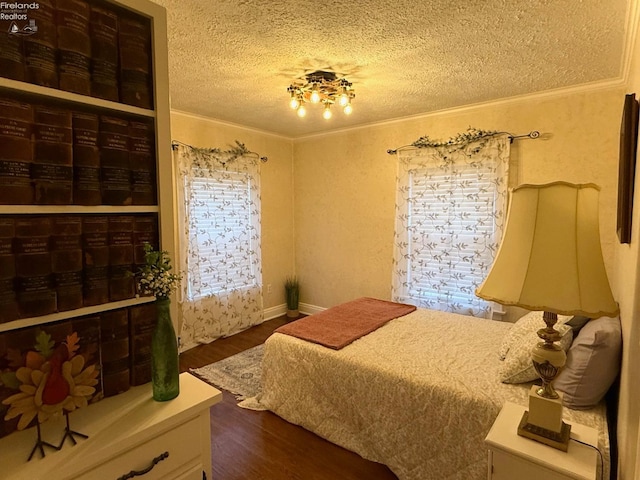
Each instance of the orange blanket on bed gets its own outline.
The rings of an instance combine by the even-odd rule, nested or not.
[[[359,299],[332,307],[322,312],[301,319],[280,327],[274,332],[286,334],[338,350],[348,345],[357,339],[372,332],[393,319],[414,312],[416,306],[363,297]]]

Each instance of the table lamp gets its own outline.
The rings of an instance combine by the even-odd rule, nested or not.
[[[542,185],[522,185],[512,190],[504,235],[495,259],[487,277],[476,292],[479,297],[505,305],[517,306],[534,311],[544,311],[543,318],[546,326],[536,333],[543,340],[532,348],[532,360],[536,371],[542,380],[542,386],[532,386],[529,395],[529,410],[525,412],[518,428],[518,434],[567,451],[571,427],[562,421],[562,393],[554,391],[553,382],[566,361],[566,353],[555,342],[562,337],[554,327],[557,321],[557,314],[585,316],[591,318],[618,315],[619,309],[613,297],[607,277],[601,250],[598,213],[599,186],[592,184],[573,184],[565,182],[554,182]]]

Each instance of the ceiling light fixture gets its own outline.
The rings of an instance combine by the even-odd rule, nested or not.
[[[342,107],[344,113],[347,115],[351,114],[353,110],[351,103],[355,96],[355,92],[352,87],[352,83],[343,78],[338,78],[334,72],[322,71],[319,70],[305,75],[300,81],[292,83],[287,89],[290,95],[290,107],[296,111],[301,118],[306,114],[305,104],[310,103],[323,104],[323,118],[329,120],[332,116],[331,105],[336,104]]]

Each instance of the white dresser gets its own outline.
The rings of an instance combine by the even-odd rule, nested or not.
[[[18,479],[32,480],[85,479],[98,480],[139,478],[144,480],[167,479],[194,480],[211,479],[210,407],[222,400],[222,392],[187,373],[180,374],[180,394],[176,399],[166,402],[154,402],[150,384],[132,388],[128,392],[108,398],[86,408],[75,411],[69,416],[71,429],[89,435],[88,439],[79,439],[75,447],[68,438],[61,451],[46,449],[45,459],[36,452],[32,461],[26,461],[36,440],[36,428],[10,434],[0,440],[0,476],[3,480]],[[42,438],[57,446],[64,432],[64,417],[42,424]],[[147,474],[137,476],[132,473],[148,470]]]

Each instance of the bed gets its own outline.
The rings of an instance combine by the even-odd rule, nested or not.
[[[286,334],[275,333],[266,340],[262,369],[263,392],[253,402],[290,422],[301,426],[336,444],[355,452],[367,459],[387,465],[401,480],[438,479],[480,480],[486,478],[487,450],[483,440],[504,403],[508,401],[526,406],[530,383],[504,384],[497,379],[502,365],[498,350],[513,324],[421,309],[392,320],[340,349],[330,348]],[[586,410],[564,409],[565,419],[597,428],[600,433],[599,448],[604,454],[604,478],[608,478],[609,446],[605,405],[601,401],[596,407]]]

